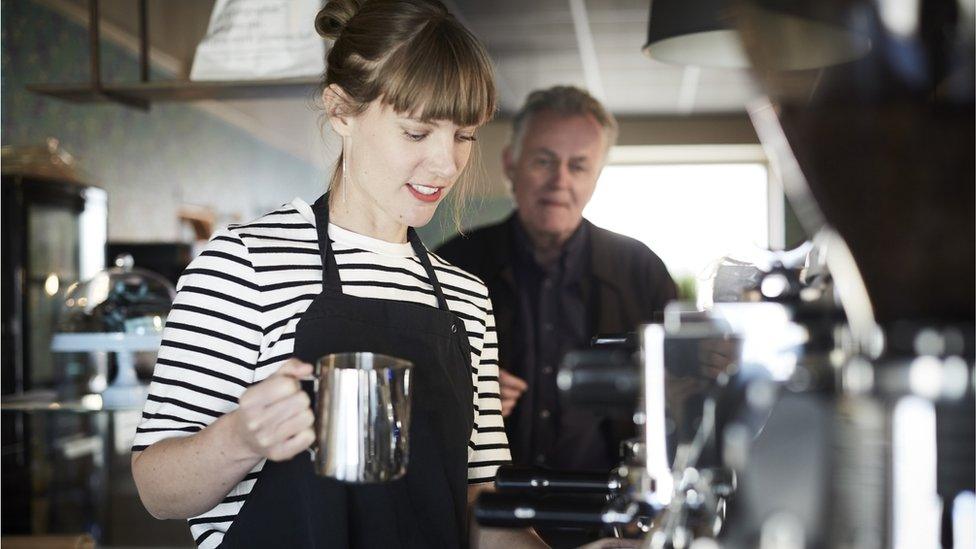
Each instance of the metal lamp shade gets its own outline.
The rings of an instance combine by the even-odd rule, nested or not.
[[[655,60],[678,65],[694,65],[733,68],[746,68],[750,65],[732,18],[729,2],[722,0],[651,0],[647,41],[643,48],[644,53]]]
[[[754,6],[743,7],[733,0],[651,0],[647,42],[642,49],[645,54],[656,60],[672,64],[738,69],[749,68],[751,64],[745,50],[737,25],[742,9],[756,10],[751,16],[752,21],[760,21],[765,28],[775,28],[782,41],[767,52],[764,66],[784,70],[807,70],[831,66],[860,58],[870,50],[871,44],[867,38],[826,22],[790,14],[783,11],[773,11]]]

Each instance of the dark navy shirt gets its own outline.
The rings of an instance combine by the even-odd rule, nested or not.
[[[605,455],[605,444],[597,426],[578,414],[560,407],[556,377],[564,355],[568,351],[587,347],[592,335],[592,327],[588,326],[590,315],[581,290],[581,281],[587,274],[590,240],[586,224],[582,224],[565,244],[559,257],[550,265],[541,265],[536,260],[531,241],[520,221],[512,224],[513,264],[518,292],[518,307],[513,334],[513,359],[510,372],[525,380],[529,385],[507,423],[513,459],[516,463],[544,465],[559,468],[576,468],[583,464],[592,464],[592,454]]]
[[[642,243],[583,221],[553,265],[539,265],[534,258],[533,245],[515,213],[505,220],[451,240],[437,250],[444,258],[486,281],[497,320],[499,367],[526,380],[530,388],[520,399],[513,412],[504,421],[514,462],[521,465],[539,464],[562,469],[609,469],[619,462],[619,442],[634,436],[634,425],[630,420],[604,416],[579,407],[562,408],[557,397],[556,380],[563,355],[569,350],[588,347],[591,337],[598,334],[620,334],[633,331],[638,325],[657,320],[666,303],[676,296],[676,288],[662,260]]]

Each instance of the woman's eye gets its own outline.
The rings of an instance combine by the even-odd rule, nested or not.
[[[473,142],[477,141],[477,137],[473,134],[471,135],[459,134],[456,138],[461,141]]]
[[[427,133],[413,133],[406,130],[404,133],[406,137],[412,141],[420,141],[426,137]]]

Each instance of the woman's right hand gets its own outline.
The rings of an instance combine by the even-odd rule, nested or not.
[[[273,461],[284,461],[307,449],[316,440],[313,428],[314,418],[307,393],[301,389],[299,380],[313,373],[312,365],[291,358],[273,375],[247,389],[239,399],[239,407],[235,412],[235,432],[243,447],[256,458],[264,457]]]

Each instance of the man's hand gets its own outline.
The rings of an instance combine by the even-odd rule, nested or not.
[[[270,377],[246,390],[239,399],[239,407],[235,412],[235,433],[243,446],[257,457],[264,457],[277,462],[289,459],[310,446],[315,438],[313,427],[314,419],[308,395],[300,388],[299,379],[312,374],[313,367],[292,358]]]
[[[503,417],[508,417],[516,405],[518,400],[527,389],[528,385],[524,380],[511,374],[503,369],[499,369],[499,373],[500,395]]]

